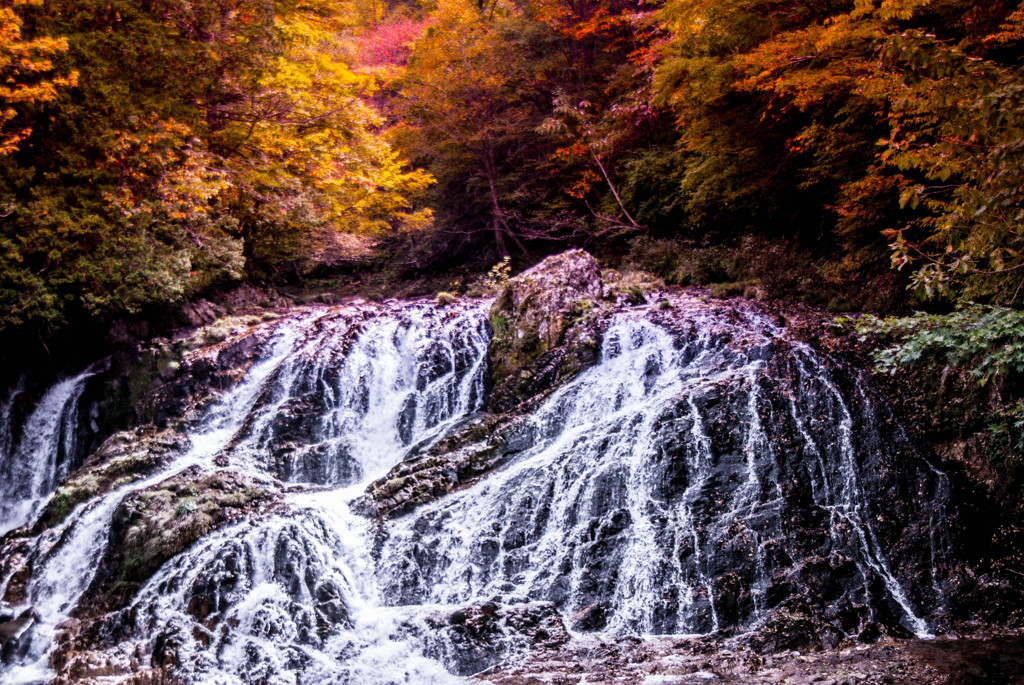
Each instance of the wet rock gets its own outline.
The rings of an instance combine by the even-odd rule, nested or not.
[[[446,616],[431,616],[426,619],[430,631],[423,637],[427,644],[426,654],[443,662],[451,672],[465,676],[484,671],[516,655],[536,648],[548,648],[567,642],[569,638],[558,612],[551,603],[540,602],[507,604],[491,601],[462,608]],[[410,625],[412,631],[419,630]]]
[[[394,517],[411,511],[417,507],[474,482],[506,463],[534,443],[534,427],[518,412],[513,415],[488,415],[478,419],[422,454],[412,456],[391,470],[388,474],[367,487],[366,495],[353,503],[354,511],[367,516]],[[539,398],[522,405],[528,407],[534,405]]]
[[[507,411],[518,403],[552,387],[565,378],[571,377],[596,361],[606,317],[601,301],[603,290],[599,269],[593,257],[579,249],[548,258],[511,280],[496,300],[489,314],[493,335],[489,351],[490,370],[494,386],[488,405],[493,412]]]
[[[37,525],[37,529],[49,528],[58,525],[76,505],[99,496],[115,488],[152,473],[175,456],[185,451],[188,446],[187,438],[177,432],[168,430],[157,431],[149,425],[118,433],[108,438],[89,458],[82,466],[65,480],[50,499]]]
[[[205,299],[201,299],[194,302],[190,302],[182,307],[180,313],[183,319],[191,326],[196,327],[212,323],[226,315],[226,311],[221,307]]]
[[[474,677],[472,681],[500,685],[539,685],[543,683],[595,683],[623,685],[690,685],[722,683],[732,685],[920,685],[924,683],[945,683],[949,685],[972,685],[976,683],[1016,684],[1024,681],[1024,641],[1019,634],[948,640],[885,641],[871,645],[852,646],[847,643],[840,649],[821,652],[789,650],[767,657],[729,639],[705,638],[682,640],[658,639],[636,642],[609,639],[564,643],[552,649],[535,650],[525,657],[506,662]]]
[[[0,660],[4,663],[11,663],[25,656],[30,646],[31,632],[40,618],[34,609],[29,608],[14,616],[0,623]]]
[[[773,612],[771,616],[750,638],[749,644],[758,652],[771,654],[819,644],[822,640],[819,636],[817,628],[810,611],[804,607],[800,607],[803,611],[781,610]],[[827,635],[834,636],[834,631],[827,631]]]
[[[237,521],[259,509],[265,510],[277,497],[250,478],[230,471],[203,475],[191,469],[158,485],[131,494],[120,503],[113,515],[107,546],[90,588],[74,614],[81,619],[101,615],[121,606],[132,597],[135,591],[165,562],[211,531]]]
[[[26,587],[31,575],[31,566],[28,562],[31,552],[31,541],[23,538],[9,538],[0,542],[0,578],[8,578],[4,594],[0,599],[0,608],[5,612],[12,612],[7,620],[14,617],[14,610],[4,605],[18,606],[24,604],[26,600]]]
[[[284,298],[273,288],[258,287],[248,283],[244,283],[236,287],[214,296],[215,302],[231,313],[237,313],[241,311],[249,311],[262,312],[262,308],[269,307],[287,307],[293,303]]]
[[[573,622],[572,626],[574,630],[583,631],[598,631],[605,627],[607,623],[606,607],[598,604],[594,604],[579,612],[573,616]]]

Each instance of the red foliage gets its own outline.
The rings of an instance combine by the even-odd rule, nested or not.
[[[412,44],[423,34],[428,22],[421,20],[401,19],[390,23],[378,25],[361,38],[358,45],[360,62],[366,66],[402,66],[406,64]]]

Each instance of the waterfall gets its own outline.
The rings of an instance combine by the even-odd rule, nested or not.
[[[828,368],[806,345],[786,341],[769,321],[754,316],[739,323],[700,310],[692,314],[690,339],[680,347],[664,329],[637,315],[620,315],[608,330],[600,363],[561,389],[531,416],[534,444],[513,465],[466,490],[443,499],[395,523],[381,562],[389,600],[397,604],[436,602],[456,604],[494,595],[548,599],[557,603],[578,629],[649,634],[705,634],[720,627],[722,585],[737,557],[743,558],[740,603],[731,622],[755,628],[767,613],[766,597],[798,550],[771,549],[787,537],[785,478],[803,466],[803,452],[814,454],[819,471],[811,477],[815,506],[829,512],[828,534],[835,552],[854,559],[863,577],[879,581],[902,613],[901,622],[920,636],[929,630],[890,569],[886,554],[864,510],[866,495],[859,483],[860,460],[869,456],[856,443],[848,401]],[[784,376],[775,367],[780,358],[796,366],[796,373]],[[799,432],[803,446],[781,436]],[[708,424],[717,424],[718,437],[710,438]]]
[[[218,528],[166,562],[135,594],[127,608],[108,617],[100,644],[110,668],[122,673],[172,663],[181,681],[200,683],[447,683],[504,658],[520,647],[514,627],[502,625],[489,656],[470,660],[449,637],[451,612],[488,602],[500,607],[553,605],[573,634],[701,635],[726,630],[756,630],[797,594],[813,563],[837,570],[827,599],[835,605],[833,624],[852,638],[881,612],[919,636],[929,634],[925,604],[937,593],[935,532],[924,562],[931,586],[908,589],[907,562],[892,559],[893,531],[878,525],[884,504],[870,501],[885,464],[911,453],[906,436],[885,427],[864,384],[748,306],[714,306],[680,296],[670,312],[641,306],[612,315],[596,364],[553,391],[518,427],[526,448],[481,480],[383,524],[349,510],[369,484],[412,455],[422,455],[477,413],[486,401],[489,302],[440,308],[424,303],[334,308],[309,307],[260,325],[266,333],[253,365],[206,409],[185,421],[189,447],[170,457],[157,472],[77,506],[61,525],[32,539],[25,554],[31,569],[25,603],[36,615],[29,648],[13,663],[0,667],[0,683],[17,683],[50,678],[49,659],[61,627],[88,589],[111,536],[111,520],[122,501],[188,470],[241,473],[277,496],[264,510]],[[42,452],[53,464],[2,519],[24,525],[67,472],[68,426],[87,374],[55,384],[32,412],[19,439],[11,438],[11,394],[0,430],[8,465]],[[908,482],[949,494],[941,473],[916,456],[904,466]]]
[[[476,410],[483,398],[487,339],[484,312],[479,306],[454,317],[420,306],[392,316],[362,317],[359,312],[310,310],[278,323],[266,351],[241,380],[210,407],[189,433],[190,447],[151,477],[121,487],[74,510],[63,525],[40,536],[32,553],[34,571],[28,589],[29,604],[39,616],[31,648],[21,662],[0,675],[0,681],[14,683],[44,678],[56,628],[68,615],[92,580],[91,573],[68,573],[69,568],[94,569],[103,551],[113,512],[126,495],[149,488],[193,466],[213,470],[216,457],[227,457],[229,465],[267,477],[276,470],[265,459],[282,430],[279,418],[284,404],[305,394],[329,398],[331,411],[312,416],[322,442],[304,446],[309,452],[325,444],[333,449],[318,453],[324,468],[308,480],[345,482],[345,478],[319,478],[323,474],[340,474],[355,469],[358,489],[402,459],[404,451],[443,433],[446,427]],[[369,550],[365,519],[348,514],[346,504],[357,492],[340,489],[325,498],[328,508],[297,498],[294,508],[308,508],[321,532],[318,536],[294,525],[294,513],[286,521],[271,519],[258,537],[264,544],[249,542],[257,556],[266,553],[271,564],[276,543],[320,548],[314,569],[321,573],[333,557],[348,550]],[[182,560],[192,560],[186,572],[196,577],[203,572],[202,553],[222,554],[218,541],[237,546],[230,528],[225,535],[215,535],[170,564],[140,593],[140,606],[151,596],[148,587],[161,586]],[[258,564],[252,568],[253,595],[248,601],[254,608],[256,624],[276,599]],[[302,469],[288,469],[289,481],[309,474]],[[339,538],[334,526],[340,520],[348,533]],[[340,570],[341,577],[351,577],[356,571]],[[359,573],[368,573],[364,557]]]
[[[23,392],[24,378],[12,389],[0,410],[0,536],[31,521],[39,508],[54,491],[60,481],[75,464],[78,453],[77,438],[78,404],[88,379],[98,372],[94,367],[75,376],[60,380],[43,395],[19,431],[15,431],[13,415],[17,399]]]
[[[91,582],[92,574],[104,550],[104,545],[115,508],[130,493],[145,489],[194,465],[209,465],[212,457],[217,454],[238,430],[267,379],[292,350],[297,335],[291,322],[281,326],[266,357],[251,368],[245,379],[214,404],[197,430],[190,435],[190,448],[153,476],[121,487],[96,500],[79,505],[62,525],[41,535],[30,555],[34,571],[27,589],[28,602],[37,617],[30,645],[18,663],[6,673],[0,672],[0,683],[32,682],[47,679],[49,657],[58,625],[65,620]]]
[[[359,334],[352,340],[350,320],[336,320],[288,363],[230,454],[248,466],[273,452],[283,433],[289,434],[288,422],[277,421],[288,402],[322,405],[307,429],[312,440],[287,454],[282,473],[288,481],[330,482],[333,489],[290,496],[286,515],[270,515],[223,530],[169,563],[141,590],[134,606],[136,634],[158,634],[174,643],[188,676],[198,682],[246,682],[246,678],[285,683],[299,677],[310,683],[392,683],[455,682],[442,665],[424,655],[427,627],[407,611],[388,609],[383,600],[371,555],[374,533],[372,522],[350,512],[347,504],[411,450],[444,434],[447,428],[477,410],[483,399],[487,334],[484,307],[475,307],[452,316],[426,307],[406,309],[401,316],[361,323]],[[323,463],[310,469],[315,453]]]
[[[275,378],[266,400],[256,407],[237,443],[230,448],[233,460],[250,468],[269,471],[283,481],[343,485],[364,483],[383,474],[401,459],[406,448],[444,432],[446,428],[477,408],[483,397],[487,338],[482,310],[474,308],[470,314],[448,317],[422,307],[405,309],[401,315],[369,320],[345,315],[321,317],[318,333],[288,358]]]

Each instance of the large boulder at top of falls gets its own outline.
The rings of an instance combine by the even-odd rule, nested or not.
[[[494,336],[488,353],[494,388],[489,407],[494,411],[503,411],[550,388],[595,362],[606,318],[599,304],[604,289],[598,265],[591,255],[581,250],[573,250],[548,258],[509,281],[491,308],[489,316]]]

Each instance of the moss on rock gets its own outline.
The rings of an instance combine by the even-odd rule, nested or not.
[[[518,404],[548,390],[596,361],[596,351],[605,326],[610,306],[604,297],[606,290],[597,264],[589,254],[579,249],[548,258],[508,282],[491,308],[489,318],[493,335],[488,353],[493,385],[489,409],[499,413],[509,412]]]
[[[157,431],[150,426],[117,433],[107,439],[82,466],[66,479],[51,498],[37,524],[37,532],[60,524],[75,506],[152,473],[170,457],[187,448],[187,439],[171,430]]]
[[[587,312],[593,308],[593,303],[602,297],[602,283],[599,269],[593,257],[581,250],[573,250],[546,259],[536,266],[511,279],[493,305],[490,314],[490,321],[495,334],[489,353],[493,379],[498,382],[508,377],[539,356],[562,343],[567,328],[581,313],[581,302],[588,302]]]
[[[202,474],[189,470],[153,487],[132,494],[119,504],[114,514],[107,548],[87,597],[78,610],[79,615],[98,615],[121,607],[134,595],[138,588],[169,559],[185,550],[197,540],[216,529],[240,519],[274,498],[274,494],[263,489],[253,479],[231,472]]]

